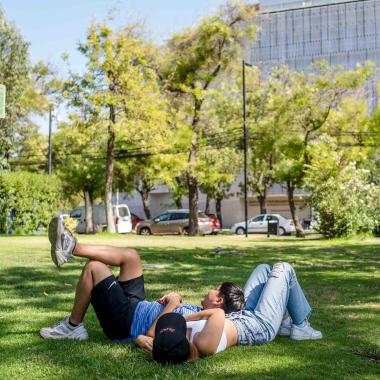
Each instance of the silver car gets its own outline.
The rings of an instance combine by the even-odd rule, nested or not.
[[[295,229],[293,221],[285,218],[278,214],[260,214],[248,220],[248,233],[267,233],[268,229],[268,221],[278,221],[278,233],[280,236],[293,233]],[[234,224],[231,228],[231,232],[241,235],[245,234],[245,221]]]
[[[136,233],[141,235],[162,234],[187,234],[189,227],[189,209],[179,209],[177,210],[169,210],[153,219],[140,222],[136,227]],[[198,212],[198,219],[199,233],[203,235],[211,234],[212,230],[211,223],[208,217],[202,212]]]

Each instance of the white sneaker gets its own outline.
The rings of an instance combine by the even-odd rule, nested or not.
[[[305,326],[304,327],[300,327],[296,325],[293,324],[291,330],[290,338],[296,340],[315,340],[322,339],[322,334],[320,331],[316,330],[311,327],[309,322],[307,321]]]
[[[40,335],[45,339],[57,339],[55,340],[64,339],[84,340],[88,339],[88,334],[82,322],[79,326],[74,327],[69,324],[69,315],[62,320],[56,323],[54,326],[50,327],[42,328],[40,331]]]
[[[290,317],[286,318],[287,319],[282,320],[280,327],[277,334],[279,336],[290,336],[291,334],[292,321]]]
[[[77,240],[64,226],[63,220],[59,217],[54,217],[51,221],[49,225],[49,239],[51,243],[51,256],[53,261],[56,266],[60,267],[66,262],[73,257],[73,252],[75,248]]]

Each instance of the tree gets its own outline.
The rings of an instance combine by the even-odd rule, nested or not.
[[[281,120],[283,116],[287,111],[289,100],[287,96],[288,84],[286,79],[287,69],[283,68],[274,72],[267,80],[263,80],[260,72],[256,69],[251,69],[246,80],[248,89],[246,98],[247,106],[247,120],[249,156],[248,165],[248,187],[257,197],[260,207],[260,213],[263,214],[267,213],[267,193],[275,180],[276,166],[279,160],[279,146],[278,141],[281,134]]]
[[[280,121],[281,129],[281,139],[279,139],[281,156],[281,161],[276,172],[277,180],[286,183],[290,210],[296,229],[297,236],[303,236],[303,232],[297,217],[294,198],[294,192],[296,188],[302,188],[307,166],[310,164],[309,144],[325,131],[329,133],[330,122],[333,111],[339,109],[345,97],[364,85],[365,81],[372,75],[373,71],[372,65],[359,66],[354,70],[346,71],[341,67],[329,67],[325,62],[321,62],[316,65],[317,71],[310,73],[289,73],[288,80],[287,112],[283,114]]]
[[[256,5],[245,5],[241,3],[231,3],[214,16],[203,19],[196,27],[175,35],[167,42],[164,62],[161,67],[161,74],[165,89],[173,95],[180,103],[181,114],[183,118],[183,124],[192,132],[192,140],[188,147],[188,160],[186,172],[190,211],[189,222],[189,234],[193,235],[198,233],[198,194],[199,180],[196,167],[198,162],[200,140],[205,131],[205,126],[202,122],[202,115],[204,103],[212,86],[220,75],[230,67],[231,63],[239,58],[241,45],[245,39],[253,36],[253,27],[247,27],[247,23],[251,20],[256,11]]]
[[[0,120],[0,169],[6,167],[11,153],[16,126],[17,121],[22,114],[19,105],[24,92],[24,88],[30,71],[29,54],[29,45],[23,38],[15,26],[8,23],[0,10],[0,83],[5,85],[7,90],[6,105],[6,117]]]
[[[116,31],[104,24],[94,23],[89,29],[86,41],[79,46],[79,51],[87,58],[86,71],[83,76],[73,75],[66,85],[66,94],[71,100],[72,105],[80,108],[84,112],[93,114],[100,120],[98,124],[99,132],[107,136],[106,151],[105,200],[108,231],[115,232],[112,207],[112,195],[114,176],[114,160],[116,150],[125,157],[128,153],[130,146],[136,146],[137,141],[140,151],[148,150],[153,151],[158,147],[150,144],[155,135],[165,133],[166,121],[166,104],[160,93],[156,74],[150,64],[154,61],[155,49],[141,38],[141,28],[136,25],[129,25]]]
[[[337,140],[326,135],[311,144],[309,152],[311,159],[311,163],[305,178],[305,183],[311,194],[309,200],[314,212],[314,216],[317,223],[316,228],[325,236],[329,238],[355,235],[353,234],[371,232],[379,222],[380,217],[377,212],[380,207],[380,187],[368,182],[368,170],[358,169],[354,162],[346,162],[345,151],[339,150]]]
[[[60,124],[59,129],[54,138],[55,153],[54,157],[57,162],[56,168],[58,175],[62,180],[64,192],[67,198],[72,199],[75,195],[80,194],[84,200],[85,204],[85,220],[86,222],[85,233],[95,233],[95,227],[93,221],[93,200],[100,195],[104,185],[104,158],[100,152],[105,145],[105,136],[99,134],[96,119],[83,120],[79,115],[74,114],[70,116],[70,122]]]

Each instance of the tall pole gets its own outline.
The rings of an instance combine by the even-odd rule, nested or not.
[[[51,175],[52,171],[52,137],[52,107],[50,107],[49,110],[49,128],[48,147],[48,174]]]
[[[245,233],[246,239],[248,236],[248,215],[247,192],[247,137],[246,114],[246,92],[245,73],[245,69],[246,63],[243,59],[242,64],[242,69],[243,87],[242,91],[243,91],[243,121],[244,143],[244,204],[245,226]]]

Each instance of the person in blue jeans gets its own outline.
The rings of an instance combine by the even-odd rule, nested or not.
[[[321,339],[323,334],[311,327],[308,318],[311,312],[311,308],[298,282],[295,271],[291,265],[285,262],[280,262],[271,267],[266,264],[261,264],[253,271],[244,288],[246,299],[245,310],[225,315],[222,309],[215,308],[184,316],[176,316],[177,321],[173,322],[171,317],[164,321],[165,316],[161,316],[155,324],[160,327],[146,337],[139,337],[138,343],[148,354],[161,363],[177,363],[187,361],[191,362],[200,357],[204,357],[221,351],[235,345],[257,345],[267,343],[274,339],[282,326],[283,335],[289,335],[294,340]],[[206,320],[202,326],[202,330],[198,330],[195,337],[191,330],[190,322]],[[180,318],[187,322],[187,329],[176,328],[181,325]],[[183,353],[186,346],[189,353],[186,358]],[[283,318],[288,312],[290,317]],[[178,347],[183,348],[178,351]]]
[[[289,336],[293,339],[297,340],[314,339],[322,339],[322,334],[318,331],[313,329],[308,322],[308,318],[312,310],[297,279],[295,271],[289,263],[277,263],[272,267],[267,264],[261,264],[257,266],[248,279],[243,289],[246,301],[245,310],[253,312],[263,321],[271,335],[278,333],[278,335]],[[230,317],[238,319],[238,315],[234,314]],[[272,279],[269,283],[268,279]]]

